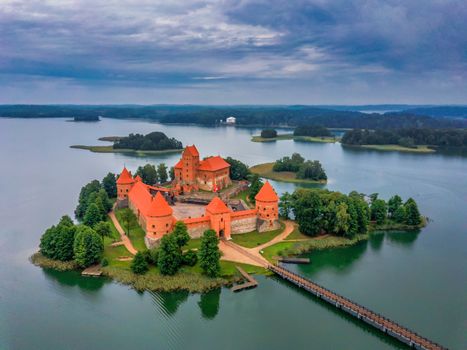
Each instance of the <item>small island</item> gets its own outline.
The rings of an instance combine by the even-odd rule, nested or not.
[[[71,120],[69,121],[78,122],[96,122],[100,121],[100,116],[94,115],[81,115],[77,116],[73,116],[75,117]]]
[[[316,126],[297,126],[293,133],[278,134],[275,129],[266,129],[262,130],[260,135],[254,136],[252,137],[251,141],[256,142],[272,142],[282,140],[292,140],[308,142],[334,143],[338,141],[338,138],[332,135],[330,131],[326,128],[321,126]]]
[[[312,161],[306,160],[298,153],[294,153],[291,157],[283,157],[275,162],[259,164],[250,168],[251,172],[265,178],[278,181],[297,183],[319,183],[323,184],[327,182],[327,176],[320,162],[316,160]]]
[[[357,129],[347,131],[343,136],[341,141],[344,146],[384,151],[393,151],[423,153],[431,153],[440,148],[454,148],[467,147],[467,131],[464,129],[441,129],[419,128],[399,128],[401,129],[385,130],[379,129],[375,130]]]
[[[113,142],[113,145],[97,146],[75,145],[70,146],[70,148],[83,149],[98,153],[133,153],[137,155],[176,153],[181,153],[183,150],[183,145],[178,139],[167,137],[163,132],[153,132],[146,135],[138,134],[131,134],[127,137],[113,136],[108,136],[99,138],[100,141]]]

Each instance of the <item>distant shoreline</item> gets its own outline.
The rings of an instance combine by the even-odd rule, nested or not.
[[[341,144],[346,147],[357,149],[363,149],[381,151],[387,152],[390,151],[413,153],[433,153],[437,150],[430,148],[426,145],[418,145],[415,147],[406,147],[398,145],[389,144],[383,145],[355,145]]]

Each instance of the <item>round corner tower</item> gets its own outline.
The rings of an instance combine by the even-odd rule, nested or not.
[[[258,218],[265,221],[268,221],[271,227],[278,218],[278,206],[279,198],[273,188],[267,180],[258,193],[255,197],[257,214]]]

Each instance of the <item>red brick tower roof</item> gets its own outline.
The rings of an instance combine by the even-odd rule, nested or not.
[[[218,214],[227,213],[231,211],[219,197],[214,197],[210,203],[206,206],[206,211],[207,211],[212,214]]]
[[[130,184],[134,183],[135,180],[132,177],[129,171],[124,167],[121,173],[116,182],[118,184]]]
[[[173,211],[173,210],[168,204],[160,192],[157,192],[155,196],[152,200],[148,209],[147,214],[148,216],[155,217],[167,216],[172,215]]]
[[[198,157],[199,155],[199,153],[195,145],[190,145],[192,146],[187,146],[185,149],[185,151],[189,153],[190,155],[194,157]]]
[[[265,202],[275,202],[279,200],[279,199],[275,191],[268,181],[267,180],[255,197],[255,200]]]
[[[134,178],[135,181],[142,181],[142,178],[138,175],[137,174]]]

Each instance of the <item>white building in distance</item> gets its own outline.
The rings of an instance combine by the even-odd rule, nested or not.
[[[235,124],[236,122],[236,118],[232,116],[231,116],[227,118],[226,119],[226,123],[229,124]]]

